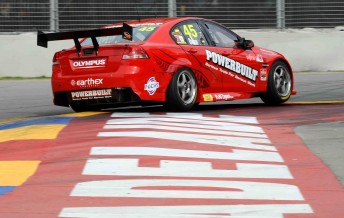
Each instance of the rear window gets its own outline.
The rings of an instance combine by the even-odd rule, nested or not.
[[[159,26],[155,25],[141,25],[143,26],[135,27],[133,29],[133,38],[132,42],[140,42],[145,41],[154,33]],[[122,38],[122,35],[114,35],[116,36],[111,36],[97,37],[97,42],[98,40],[99,45],[109,44],[125,42],[131,42],[131,41]],[[88,38],[80,44],[83,46],[93,45],[92,42],[91,38]]]

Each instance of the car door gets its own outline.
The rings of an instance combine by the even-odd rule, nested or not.
[[[218,65],[221,70],[223,74],[223,92],[253,92],[258,90],[258,84],[256,83],[258,76],[258,69],[260,69],[261,64],[256,59],[260,57],[255,54],[250,48],[245,50],[236,46],[237,35],[226,28],[216,23],[208,21],[203,21],[202,25],[209,35],[212,41],[216,46],[219,53],[218,53],[216,58],[211,60],[214,64]]]
[[[217,51],[217,48],[209,44],[209,39],[207,39],[203,32],[201,28],[195,20],[188,20],[178,24],[172,28],[171,33],[172,37],[179,46],[187,53],[189,61],[192,62],[190,66],[196,77],[199,85],[200,94],[207,93],[222,92],[222,74],[215,65],[212,65],[207,62],[207,58],[209,51]]]

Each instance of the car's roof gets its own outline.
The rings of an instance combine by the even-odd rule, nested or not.
[[[189,17],[174,18],[176,17],[172,18],[154,18],[144,19],[134,20],[123,22],[130,25],[133,24],[145,24],[149,25],[149,24],[153,25],[156,24],[161,25],[166,23],[173,22],[173,21],[177,22],[190,19],[201,19],[203,18]],[[105,27],[120,26],[124,23],[122,22],[121,23],[111,24],[113,25],[108,25]]]

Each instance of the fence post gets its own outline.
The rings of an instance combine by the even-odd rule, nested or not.
[[[277,22],[277,28],[280,29],[285,29],[285,0],[276,0],[276,6]]]
[[[50,0],[50,31],[53,32],[58,32],[59,30],[59,25],[58,8],[58,0]]]
[[[176,0],[168,0],[168,16],[171,17],[175,17],[177,16],[176,11]]]

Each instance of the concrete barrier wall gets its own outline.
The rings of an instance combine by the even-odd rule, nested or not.
[[[64,48],[68,48],[73,46],[73,42],[72,40],[49,42],[49,46],[47,49],[42,47],[37,47],[37,38],[35,33],[24,33],[26,34],[12,35],[0,35],[0,77],[9,76],[35,77],[38,76],[51,76],[51,69],[52,59],[55,52]]]
[[[312,29],[294,30],[279,31],[273,30],[237,30],[236,32],[243,37],[253,40],[255,44],[282,53],[290,62],[295,71],[344,71],[344,28],[339,27],[335,29],[319,30]],[[36,33],[27,33],[17,35],[0,35],[0,77],[9,76],[21,76],[25,77],[46,76],[51,76],[51,64],[54,53],[59,50],[73,46],[73,40],[49,42],[49,49],[36,46]]]
[[[344,46],[344,27],[338,27],[335,29],[324,29],[320,30],[312,29],[294,30],[278,31],[280,32],[263,30],[241,31],[235,31],[240,35],[249,39],[253,39],[255,44],[281,53],[288,59],[292,66],[294,71],[344,71],[344,56],[343,52]]]

